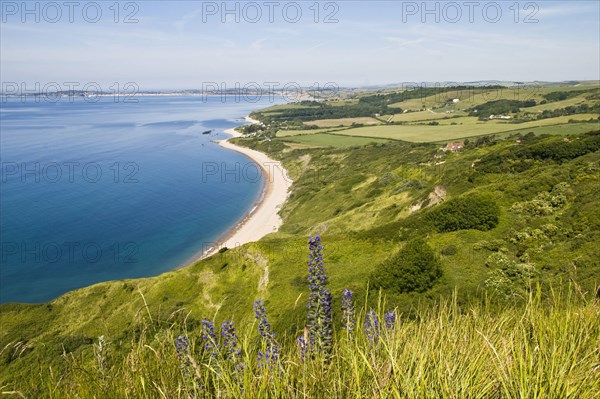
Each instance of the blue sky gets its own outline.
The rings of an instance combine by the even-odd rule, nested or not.
[[[229,2],[223,8],[223,2],[177,1],[98,1],[102,15],[98,16],[96,6],[83,0],[70,10],[63,2],[29,2],[25,11],[21,3],[1,0],[2,17],[0,41],[0,70],[2,82],[46,83],[51,82],[96,82],[105,90],[114,83],[135,82],[142,89],[199,88],[206,82],[224,82],[231,88],[235,83],[268,82],[309,84],[334,82],[342,87],[418,81],[458,82],[493,79],[522,81],[543,80],[547,81],[600,79],[600,1],[529,1],[428,2],[425,6],[430,13],[424,14],[423,1],[347,1],[327,2],[299,1],[295,3],[283,1]],[[128,13],[132,23],[123,23]],[[120,14],[115,15],[115,2]]]

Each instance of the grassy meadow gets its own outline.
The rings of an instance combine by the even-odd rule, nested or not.
[[[382,324],[372,333],[359,328],[351,334],[346,328],[336,331],[331,356],[326,358],[321,353],[303,354],[294,336],[276,335],[280,347],[278,357],[267,362],[259,360],[262,345],[256,323],[248,323],[237,331],[233,357],[230,344],[226,337],[203,338],[187,331],[186,323],[159,330],[154,325],[150,312],[141,314],[135,322],[140,332],[122,356],[117,354],[123,344],[102,336],[78,353],[62,353],[62,365],[52,368],[37,364],[20,382],[18,390],[4,390],[5,395],[25,398],[25,388],[32,397],[63,398],[67,397],[128,398],[315,398],[319,397],[352,398],[380,397],[393,398],[564,398],[593,399],[598,391],[599,356],[597,342],[600,329],[597,319],[600,310],[598,304],[557,292],[552,305],[540,309],[541,303],[534,291],[522,308],[492,309],[484,303],[464,309],[451,298],[433,307],[420,309],[413,318],[399,318],[384,325],[384,315],[375,312]],[[356,311],[358,325],[363,324],[367,308]],[[20,350],[10,347],[3,350]]]

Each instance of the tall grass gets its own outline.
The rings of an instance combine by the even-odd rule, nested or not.
[[[361,309],[357,317],[357,327],[352,335],[342,328],[335,330],[331,355],[302,357],[294,336],[284,334],[276,338],[282,345],[278,361],[270,363],[257,360],[262,345],[256,322],[247,324],[238,332],[240,353],[238,358],[228,357],[223,348],[212,356],[199,332],[186,332],[186,324],[164,329],[152,328],[150,311],[138,320],[139,335],[128,343],[111,342],[109,337],[104,337],[92,346],[73,354],[63,354],[60,367],[35,366],[21,379],[1,389],[17,397],[47,398],[418,398],[597,398],[600,391],[600,307],[597,302],[584,300],[581,296],[554,292],[550,303],[543,303],[539,295],[531,295],[524,306],[492,310],[486,303],[463,309],[452,299],[422,310],[409,319],[400,315],[392,328],[380,327],[380,335],[374,339],[366,334],[363,327],[368,309]],[[189,341],[189,356],[180,357],[174,340],[185,335]],[[384,321],[381,305],[376,315]],[[223,340],[217,332],[217,345]]]

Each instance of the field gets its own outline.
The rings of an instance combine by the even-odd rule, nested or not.
[[[501,133],[517,130],[522,131],[540,127],[561,125],[567,127],[568,121],[572,119],[583,120],[588,120],[594,118],[598,118],[598,115],[592,114],[580,114],[578,115],[566,116],[516,124],[511,123],[495,122],[480,122],[475,118],[464,119],[466,123],[459,125],[441,125],[437,126],[423,125],[393,125],[365,127],[349,129],[338,132],[340,134],[354,136],[384,138],[414,142],[434,142]],[[452,121],[444,121],[450,123]]]
[[[447,100],[455,98],[459,98],[460,102],[450,106],[446,109],[462,110],[490,101],[505,99],[508,100],[526,100],[533,99],[539,102],[544,99],[543,95],[558,91],[568,91],[589,89],[594,86],[537,86],[533,85],[525,88],[510,87],[499,89],[484,90],[480,89],[459,91],[450,91],[421,98],[411,99],[389,105],[392,107],[398,107],[404,109],[417,110],[443,107]],[[556,108],[556,103],[550,103],[550,109]]]
[[[550,135],[567,135],[584,133],[599,129],[600,127],[599,122],[592,122],[590,123],[576,123],[547,126],[518,130],[497,134],[497,137],[504,137],[508,135],[519,133],[523,135],[532,132],[537,135],[547,134]]]
[[[413,142],[441,142],[479,136],[494,135],[506,136],[515,133],[563,134],[580,133],[595,129],[597,125],[599,102],[597,83],[586,82],[579,84],[496,88],[492,89],[476,88],[452,88],[445,92],[388,104],[401,98],[401,94],[393,89],[375,92],[355,93],[353,99],[323,101],[321,106],[308,107],[304,104],[290,104],[271,107],[260,112],[268,126],[267,135],[273,138],[327,134],[377,138]],[[497,100],[523,100],[533,99],[538,104],[532,107],[517,104],[517,110],[511,111],[512,120],[499,120],[483,121],[476,117],[468,115],[467,110],[476,108],[478,104],[488,108],[504,109],[511,107],[510,103],[483,104]],[[343,146],[347,144],[338,144],[339,140],[327,135],[313,139],[301,139],[288,141],[293,148],[303,148],[307,146]],[[528,120],[543,112],[542,119],[518,123],[512,122],[519,119]],[[360,111],[360,104],[370,107],[371,117]],[[393,114],[395,106],[411,112]],[[448,104],[448,99],[459,98],[461,102]],[[317,125],[319,129],[303,129],[308,125]],[[354,127],[353,123],[361,123],[363,127]],[[431,87],[424,93],[432,93]],[[331,109],[344,110],[336,113]],[[572,92],[575,97],[567,98]],[[339,115],[329,117],[325,115]]]
[[[301,135],[310,135],[317,134],[334,132],[346,129],[344,128],[322,128],[320,129],[312,129],[302,130],[296,129],[284,130],[280,130],[276,133],[276,137],[287,137]]]
[[[588,102],[586,99],[587,94],[583,94],[572,98],[560,101],[537,105],[526,109],[527,112],[538,112],[546,110],[550,110],[572,106],[579,105]]]
[[[358,117],[356,118],[350,118],[330,119],[326,119],[304,122],[304,124],[309,126],[314,125],[322,128],[329,127],[346,126],[350,126],[355,123],[357,124],[374,125],[382,123],[375,118],[365,117]]]
[[[389,120],[390,116],[385,116],[381,118],[391,122],[409,122],[428,121],[444,119],[449,119],[453,118],[457,116],[462,116],[466,114],[459,112],[455,112],[447,113],[444,111],[435,111],[425,110],[427,111],[410,112],[399,114],[393,115]]]
[[[373,138],[348,136],[333,134],[319,133],[321,134],[301,135],[281,139],[286,142],[297,143],[313,147],[336,147],[336,148],[365,145],[373,143],[385,143],[391,141],[386,139]]]

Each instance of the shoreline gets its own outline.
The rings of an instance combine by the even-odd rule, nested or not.
[[[240,153],[246,156],[259,167],[264,180],[264,184],[259,198],[241,220],[219,237],[210,248],[204,250],[176,269],[192,265],[201,260],[216,254],[221,248],[226,247],[232,249],[248,243],[257,241],[268,234],[278,231],[283,222],[277,213],[287,199],[292,182],[287,173],[279,161],[271,159],[264,153],[245,147],[238,146],[230,142],[229,139],[243,136],[233,128],[223,131],[233,137],[217,141],[220,146]],[[247,116],[243,118],[252,125],[260,122]]]

